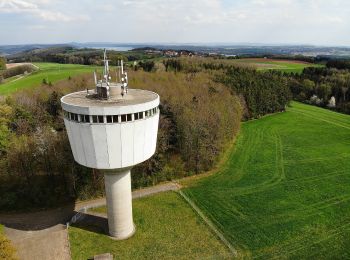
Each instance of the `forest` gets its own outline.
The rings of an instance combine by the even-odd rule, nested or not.
[[[133,189],[152,185],[161,182],[201,173],[210,170],[216,164],[227,147],[234,139],[239,131],[241,120],[259,117],[269,113],[283,111],[291,98],[291,93],[281,73],[259,73],[249,68],[237,68],[212,60],[180,59],[176,62],[169,61],[167,68],[163,62],[156,63],[152,69],[129,68],[130,87],[153,90],[161,96],[160,112],[161,112],[156,154],[149,160],[132,169]],[[87,74],[69,78],[51,85],[43,84],[39,88],[18,92],[10,96],[3,97],[0,103],[0,191],[3,195],[0,199],[0,210],[54,207],[72,200],[81,200],[103,196],[103,175],[99,171],[83,167],[74,162],[63,122],[60,99],[64,94],[93,87],[93,77]]]
[[[347,61],[329,61],[325,68],[305,68],[302,74],[298,75],[295,75],[289,79],[289,85],[294,99],[302,102],[319,106],[335,110],[343,113],[350,114],[350,63]]]
[[[36,49],[22,52],[14,54],[7,56],[8,60],[13,63],[24,62],[52,62],[64,64],[71,64],[94,65],[103,65],[103,53],[101,50],[86,48],[81,49],[69,46],[62,46],[58,47],[51,47],[43,49]],[[108,52],[108,57],[110,61],[110,65],[117,65],[118,61],[122,59],[126,61],[144,60],[151,59],[159,57],[159,54],[148,54],[140,50],[121,52],[110,50]]]

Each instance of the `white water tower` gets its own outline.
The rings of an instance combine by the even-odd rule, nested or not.
[[[76,162],[86,167],[98,169],[104,172],[109,232],[111,236],[117,239],[125,239],[133,235],[135,231],[132,214],[131,176],[130,171],[132,167],[150,158],[155,153],[159,118],[159,95],[150,91],[138,89],[128,89],[127,73],[123,69],[123,62],[118,66],[117,79],[118,83],[112,83],[105,51],[105,68],[102,80],[97,80],[96,73],[94,74],[96,87],[94,91],[84,91],[72,93],[62,97],[61,103],[64,113],[64,120],[74,158]]]

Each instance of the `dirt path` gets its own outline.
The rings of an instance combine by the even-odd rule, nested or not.
[[[133,199],[135,199],[152,195],[157,193],[169,191],[175,191],[180,189],[181,187],[178,183],[169,182],[167,183],[161,184],[154,186],[137,190],[133,191],[132,194]],[[75,211],[79,211],[85,208],[86,209],[93,208],[101,206],[106,205],[106,198],[101,198],[99,199],[77,202],[75,206]]]
[[[65,224],[76,214],[82,210],[105,205],[107,199],[101,198],[99,199],[79,202],[56,209],[42,211],[29,213],[7,214],[0,214],[0,223],[5,225],[5,232],[8,237],[16,247],[19,258],[25,260],[54,260],[58,259],[62,260],[71,259],[70,255],[68,235]],[[165,183],[153,187],[137,190],[132,193],[133,199],[139,198],[166,191],[175,191],[180,189],[179,185],[175,183]]]
[[[9,63],[7,64],[6,65],[6,69],[8,69],[20,66],[26,65],[30,65],[38,69],[39,69],[39,67],[31,63]]]

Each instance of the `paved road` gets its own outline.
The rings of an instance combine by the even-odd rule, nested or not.
[[[81,210],[106,205],[106,198],[79,202],[56,209],[42,211],[30,213],[8,214],[0,214],[0,223],[5,225],[5,232],[8,237],[13,243],[17,250],[19,258],[25,260],[54,260],[58,259],[62,260],[71,259],[70,255],[68,235],[65,224],[74,215]],[[152,194],[174,190],[178,190],[182,187],[175,183],[165,183],[153,187],[137,190],[132,193],[134,199],[152,195]]]
[[[58,224],[52,227],[45,229],[37,231],[28,231],[18,230],[11,228],[5,228],[5,234],[9,237],[16,248],[19,259],[48,260],[57,260],[55,259],[69,260],[71,259],[69,246],[68,233],[65,225]]]

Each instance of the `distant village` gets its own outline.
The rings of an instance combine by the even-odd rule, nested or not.
[[[144,48],[144,52],[148,54],[156,54],[171,58],[174,57],[194,57],[192,56],[201,57],[236,57],[236,55],[227,55],[214,52],[206,53],[202,52],[198,52],[186,50],[175,50],[169,49],[163,50],[152,48]]]

